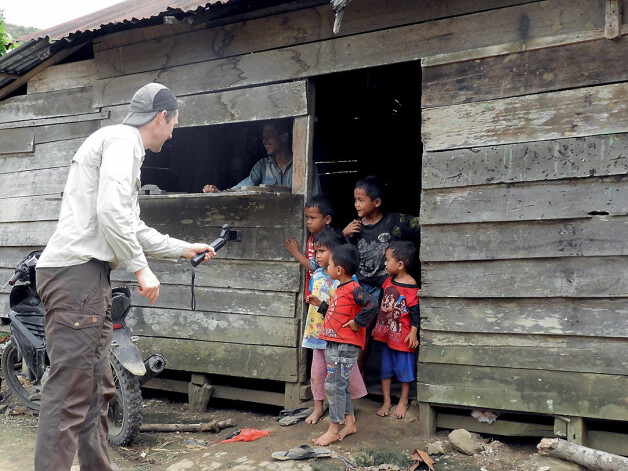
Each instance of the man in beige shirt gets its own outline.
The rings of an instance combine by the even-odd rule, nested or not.
[[[50,374],[43,390],[35,457],[35,471],[69,471],[78,448],[80,470],[110,471],[120,469],[109,459],[107,439],[107,419],[108,404],[115,391],[108,354],[112,334],[110,270],[121,264],[135,275],[139,285],[138,292],[154,304],[159,295],[159,282],[148,266],[144,252],[156,257],[189,258],[206,251],[205,262],[216,254],[207,244],[191,244],[162,234],[144,224],[140,218],[138,191],[140,187],[140,171],[146,148],[158,153],[178,122],[178,104],[175,96],[163,85],[151,83],[138,90],[131,101],[129,113],[121,124],[102,128],[86,139],[73,158],[65,189],[57,227],[37,263],[37,289],[47,311],[45,322],[48,355],[51,363]]]

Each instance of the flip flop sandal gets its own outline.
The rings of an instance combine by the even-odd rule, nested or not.
[[[292,414],[286,416],[280,419],[278,422],[281,426],[287,426],[295,424],[303,420],[309,416],[314,411],[314,407],[305,408],[295,409]]]
[[[313,448],[307,445],[302,445],[286,451],[273,452],[271,456],[275,459],[280,460],[298,460],[315,458],[330,457],[331,455],[331,450],[327,448]]]

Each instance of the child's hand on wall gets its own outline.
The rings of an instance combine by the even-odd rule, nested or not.
[[[287,251],[295,257],[300,253],[298,244],[295,238],[290,238],[285,241],[284,246]]]

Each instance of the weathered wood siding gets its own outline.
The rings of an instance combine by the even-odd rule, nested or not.
[[[422,228],[422,343],[419,356],[419,401],[432,403],[628,421],[628,369],[624,358],[628,357],[626,242],[626,183],[628,143],[628,75],[625,37],[615,42],[603,39],[424,67],[423,81],[423,186],[421,206]],[[602,13],[576,8],[592,21],[603,19]]]
[[[616,322],[623,320],[623,237],[628,231],[624,223],[627,121],[626,114],[625,41],[598,40],[604,32],[604,0],[457,0],[421,2],[414,0],[372,0],[347,7],[339,36],[331,33],[333,14],[328,4],[246,21],[186,27],[167,25],[124,31],[94,39],[95,58],[76,67],[58,66],[30,79],[29,94],[0,101],[0,274],[6,275],[23,254],[46,243],[55,225],[68,163],[83,138],[102,125],[119,123],[135,90],[151,80],[167,84],[181,100],[180,126],[202,126],[292,116],[302,148],[295,150],[295,168],[306,177],[305,158],[311,159],[312,103],[306,80],[314,76],[439,56],[438,65],[426,68],[423,84],[424,142],[422,199],[424,290],[419,399],[438,403],[527,410],[542,398],[545,410],[565,414],[593,414],[603,390],[615,391],[593,416],[625,418],[626,408],[614,415],[611,411],[625,398],[625,377],[620,374],[623,363],[611,363],[611,353],[625,354],[626,345]],[[145,351],[162,350],[173,369],[297,382],[305,376],[298,340],[300,330],[300,269],[283,248],[283,240],[291,235],[303,240],[302,197],[289,195],[269,196],[198,195],[187,197],[147,197],[142,202],[143,219],[163,231],[184,239],[209,240],[226,221],[243,230],[243,242],[227,246],[216,260],[197,269],[197,311],[190,311],[188,262],[150,262],[164,285],[158,304],[151,307],[135,294],[131,322]],[[581,393],[561,396],[558,385],[578,382]],[[133,283],[131,275],[119,270],[112,275],[116,283]],[[443,60],[446,54],[483,60]],[[587,361],[584,350],[599,346],[600,350]],[[0,309],[7,310],[7,295],[0,293]],[[308,187],[307,178],[297,184],[300,191]],[[574,45],[580,37],[594,40]],[[539,397],[524,396],[529,388]],[[573,354],[567,362],[554,359]]]

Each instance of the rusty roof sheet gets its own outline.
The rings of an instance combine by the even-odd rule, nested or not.
[[[23,41],[44,38],[55,40],[66,38],[74,34],[98,30],[105,26],[114,25],[124,23],[130,23],[162,16],[186,13],[201,13],[212,5],[219,4],[227,4],[229,0],[133,0],[124,0],[119,3],[95,12],[43,30],[20,37],[18,41]]]

